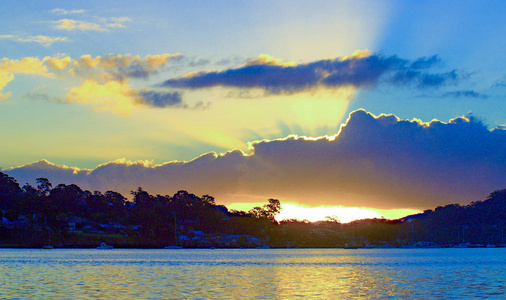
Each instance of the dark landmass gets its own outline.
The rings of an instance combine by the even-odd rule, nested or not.
[[[344,224],[331,217],[324,221],[310,223],[304,220],[286,220],[278,222],[274,219],[281,209],[280,200],[270,198],[263,207],[256,207],[248,212],[229,210],[224,206],[216,204],[213,197],[208,195],[198,196],[182,190],[171,196],[151,195],[139,187],[136,191],[132,191],[133,201],[128,201],[122,194],[112,191],[103,192],[83,190],[75,184],[59,184],[55,187],[45,178],[38,178],[36,188],[28,184],[21,187],[15,179],[0,171],[0,247],[40,248],[48,245],[65,248],[95,248],[102,242],[121,248],[162,248],[168,246],[195,248],[236,248],[275,247],[285,248],[296,247],[318,248],[426,247],[505,247],[504,228],[506,224],[506,189],[494,191],[484,201],[477,201],[467,205],[451,204],[421,213],[396,220],[378,219],[366,219]]]

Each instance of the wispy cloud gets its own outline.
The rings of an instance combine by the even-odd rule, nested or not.
[[[0,101],[7,99],[11,94],[10,92],[4,93],[2,92],[4,88],[8,83],[14,79],[14,75],[11,73],[3,71],[0,70]]]
[[[416,120],[402,120],[393,115],[375,116],[363,110],[359,110],[352,113],[337,135],[317,138],[291,136],[287,138],[254,142],[248,154],[236,150],[219,155],[212,153],[205,154],[189,162],[170,162],[159,165],[123,160],[106,163],[92,170],[70,171],[68,167],[59,167],[44,161],[8,170],[9,174],[22,182],[32,182],[39,177],[48,177],[52,182],[75,183],[89,190],[115,190],[127,195],[129,191],[141,186],[152,193],[167,194],[183,189],[199,194],[212,194],[217,201],[224,204],[275,197],[286,203],[298,202],[313,206],[334,206],[338,205],[360,207],[425,209],[456,202],[463,204],[482,199],[492,191],[503,188],[506,181],[506,130],[499,128],[490,130],[478,120],[472,117],[458,117],[447,122],[435,121],[426,123]]]
[[[183,55],[175,54],[148,55],[143,58],[139,56],[114,54],[93,57],[89,55],[84,55],[74,61],[73,62],[70,71],[74,74],[81,77],[99,77],[103,79],[113,78],[119,80],[127,78],[146,78],[160,71],[169,61],[179,61]]]
[[[61,15],[76,14],[82,14],[86,12],[84,9],[74,9],[68,10],[60,8],[55,8],[51,10],[51,13],[53,13],[57,15]]]
[[[504,76],[503,77],[503,78],[494,83],[491,87],[494,88],[501,88],[506,87],[506,75]]]
[[[87,20],[66,18],[58,20],[52,22],[55,29],[68,31],[72,32],[79,31],[92,31],[101,32],[108,31],[112,29],[117,29],[126,28],[125,24],[131,22],[131,18],[125,16],[117,17],[109,17],[93,16],[92,18]],[[51,11],[60,16],[64,15],[75,14],[84,14],[86,10],[68,10],[56,8]]]
[[[20,94],[20,97],[36,101],[50,101],[51,99],[51,97],[47,91],[45,90],[46,88],[45,86],[41,86],[34,89],[29,92],[24,94]]]
[[[103,31],[107,31],[108,30],[101,25],[97,23],[83,21],[71,19],[59,19],[61,20],[53,21],[53,24],[55,24],[55,29],[70,31],[95,31],[99,32]]]
[[[112,17],[108,19],[104,18],[100,18],[107,27],[112,28],[126,28],[125,22],[126,23],[128,23],[132,21],[129,17]]]
[[[394,56],[385,56],[377,54],[370,55],[367,51],[359,51],[348,57],[321,60],[304,64],[285,63],[281,60],[264,55],[250,61],[238,68],[233,68],[222,71],[203,71],[191,73],[181,77],[168,79],[160,86],[185,89],[196,89],[220,86],[248,89],[253,88],[259,88],[271,93],[292,93],[317,88],[321,86],[331,88],[349,86],[360,88],[369,88],[382,84],[413,86],[419,88],[438,87],[456,82],[460,78],[455,70],[441,73],[431,73],[427,71],[439,63],[440,59],[436,56],[424,57],[412,61]]]
[[[0,39],[6,39],[11,40],[22,43],[38,43],[44,46],[51,46],[53,43],[58,42],[67,42],[70,40],[66,37],[52,37],[40,35],[32,36],[28,36],[24,37],[12,35],[0,35]]]
[[[460,97],[469,98],[475,98],[484,99],[488,98],[488,96],[479,92],[472,90],[458,90],[460,91],[455,91],[447,92],[442,94],[441,97],[445,98],[448,97],[453,97],[462,98]]]

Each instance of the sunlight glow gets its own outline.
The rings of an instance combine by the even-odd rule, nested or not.
[[[237,149],[248,151],[248,142],[264,139],[285,137],[291,134],[296,134],[300,136],[312,136],[316,137],[337,134],[339,126],[345,118],[349,103],[357,91],[352,88],[347,87],[333,90],[321,88],[321,91],[316,91],[290,95],[266,95],[262,92],[262,99],[252,91],[247,95],[236,95],[225,89],[217,88],[206,90],[207,94],[202,91],[185,92],[185,96],[192,106],[201,99],[206,99],[213,103],[208,108],[200,110],[181,110],[168,119],[164,111],[152,109],[138,112],[142,119],[147,118],[161,120],[159,126],[168,130],[178,130],[180,134],[198,141],[224,149]],[[164,134],[165,142],[176,143],[182,142]],[[265,103],[269,105],[267,110]]]
[[[398,219],[410,215],[420,213],[421,211],[413,209],[381,209],[361,207],[326,206],[312,207],[295,204],[285,204],[281,204],[282,210],[276,217],[276,221],[280,221],[289,219],[306,220],[310,222],[315,222],[324,220],[328,220],[328,217],[336,219],[341,223],[347,223],[356,220],[376,218],[383,218],[391,220]],[[256,206],[262,207],[265,203],[235,203],[231,204],[226,204],[227,208],[237,210],[247,211]]]
[[[333,207],[310,207],[300,206],[293,204],[283,204],[281,213],[277,215],[276,220],[279,221],[286,219],[292,219],[307,220],[311,222],[324,220],[328,217],[336,218],[340,223],[347,223],[358,219],[381,218],[382,216],[379,212],[368,208],[348,207],[343,207],[339,206]]]

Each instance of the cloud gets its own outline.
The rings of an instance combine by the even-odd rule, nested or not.
[[[240,64],[245,61],[245,59],[241,57],[237,56],[233,56],[231,57],[225,58],[218,60],[220,61],[215,62],[215,65],[221,66],[230,65],[236,65]]]
[[[47,63],[49,67],[57,71],[60,71],[66,69],[70,64],[72,60],[70,56],[66,56],[58,55],[56,57],[52,57],[47,60]]]
[[[272,56],[265,54],[260,54],[258,58],[248,60],[243,66],[244,67],[252,66],[257,65],[266,65],[277,66],[288,67],[295,66],[295,63],[291,62],[287,63],[282,61],[281,59],[273,58]]]
[[[52,21],[55,29],[69,31],[90,31],[103,32],[108,31],[111,29],[119,29],[126,28],[125,23],[133,22],[130,18],[125,16],[115,17],[107,17],[93,16],[92,19],[94,21],[88,21],[73,19],[66,18],[54,21]],[[83,14],[87,11],[83,9],[76,9],[68,10],[60,8],[56,8],[50,11],[59,16],[74,14]]]
[[[20,98],[21,97],[29,99],[36,101],[50,101],[51,98],[49,94],[45,90],[45,86],[40,86],[42,87],[38,87],[29,92],[25,94],[20,94]]]
[[[95,111],[110,111],[125,116],[131,113],[136,102],[137,102],[136,98],[138,94],[137,90],[131,88],[129,84],[125,81],[119,81],[111,80],[101,84],[92,79],[87,79],[81,86],[73,88],[70,91],[66,96],[66,102],[71,103],[75,103],[89,105],[96,107]]]
[[[222,71],[201,71],[187,74],[182,77],[168,79],[160,85],[173,88],[190,89],[198,89],[219,86],[241,88],[245,89],[256,88],[263,89],[271,93],[292,93],[322,87],[328,87],[332,88],[350,86],[361,88],[368,88],[383,84],[414,86],[418,88],[437,87],[457,82],[459,78],[455,70],[441,73],[430,73],[426,71],[441,62],[437,56],[423,57],[412,61],[394,56],[385,56],[377,54],[371,54],[367,51],[357,51],[353,55],[341,58],[321,60],[304,64],[285,63],[262,53],[259,58],[251,60],[239,68],[233,68]]]
[[[170,60],[180,60],[181,54],[148,55],[144,57],[128,55],[111,55],[93,57],[89,55],[84,55],[70,63],[65,57],[61,58],[54,63],[60,69],[69,67],[69,72],[75,76],[82,78],[84,81],[80,87],[73,88],[66,96],[66,102],[96,106],[96,111],[109,111],[125,116],[129,115],[135,106],[146,106],[155,108],[174,107],[184,107],[180,93],[167,91],[161,92],[135,89],[130,86],[129,79],[147,79],[150,75],[158,73]]]
[[[112,79],[121,80],[127,78],[141,78],[145,79],[158,72],[170,61],[178,61],[183,56],[177,53],[172,54],[148,55],[144,57],[129,55],[113,54],[102,56],[91,57],[90,55],[84,55],[72,62],[72,68],[71,72],[76,75],[82,77],[89,77],[107,79]]]
[[[130,18],[126,17],[113,17],[109,18],[109,23],[106,19],[106,26],[112,28],[123,28],[127,27],[123,24],[133,21]]]
[[[122,16],[124,17],[112,17],[108,18],[100,17],[95,17],[93,22],[66,18],[55,21],[52,21],[55,29],[69,31],[90,31],[103,32],[108,31],[111,29],[126,28],[125,23],[128,23],[132,21],[130,18]]]
[[[57,101],[95,106],[95,111],[110,111],[125,116],[130,114],[135,106],[146,106],[156,108],[170,107],[187,108],[183,103],[179,92],[165,90],[161,92],[135,89],[131,87],[130,79],[145,79],[163,69],[168,62],[180,60],[182,56],[178,54],[167,54],[140,56],[114,54],[93,57],[89,55],[84,55],[77,59],[73,59],[69,56],[62,54],[58,54],[52,57],[47,56],[41,59],[34,57],[26,57],[19,60],[4,58],[0,60],[0,101],[8,98],[11,93],[1,93],[9,81],[14,80],[14,73],[39,75],[54,78],[56,74],[61,79],[78,77],[82,81],[80,85],[72,88],[65,98]],[[31,92],[23,96],[30,98],[43,99],[56,99],[46,94],[36,94]]]
[[[99,32],[103,31],[107,31],[107,29],[103,28],[100,24],[91,22],[87,22],[78,20],[70,19],[61,19],[57,21],[53,21],[53,24],[55,24],[55,29],[70,31],[95,31]]]
[[[14,75],[12,73],[6,72],[0,70],[0,101],[7,99],[11,94],[10,92],[4,93],[2,93],[3,88],[11,81],[14,79]]]
[[[1,92],[8,82],[14,80],[14,74],[23,74],[38,75],[53,78],[55,74],[49,71],[51,69],[58,71],[66,68],[70,62],[70,57],[58,54],[57,56],[53,57],[47,56],[41,59],[36,57],[25,57],[19,60],[4,58],[0,60],[0,100],[4,100],[10,96],[10,93],[2,94]]]
[[[29,36],[25,38],[20,38],[16,39],[16,41],[23,42],[33,42],[38,43],[44,46],[49,46],[56,42],[64,42],[68,41],[67,37],[53,37],[38,35],[36,36]]]
[[[2,92],[5,87],[10,81],[14,80],[14,73],[24,74],[28,74],[41,75],[47,77],[52,77],[55,75],[50,72],[45,64],[51,57],[46,57],[41,59],[34,57],[26,57],[20,60],[4,58],[0,60],[0,101],[6,99],[11,96],[11,92],[4,93]]]
[[[197,194],[210,194],[216,197],[217,202],[225,204],[248,201],[262,202],[271,197],[277,198],[286,203],[297,203],[312,206],[335,206],[370,207],[386,209],[400,208],[423,209],[451,203],[467,204],[472,201],[481,200],[494,190],[505,188],[506,176],[506,130],[499,128],[490,130],[478,120],[472,117],[458,117],[446,123],[439,121],[424,123],[418,120],[401,120],[393,115],[375,116],[363,110],[352,112],[337,135],[315,138],[291,136],[283,139],[258,141],[251,144],[251,152],[231,151],[220,155],[209,153],[187,162],[170,162],[158,165],[141,162],[116,161],[103,164],[92,170],[72,172],[66,167],[53,166],[41,162],[6,170],[20,182],[32,182],[38,177],[47,177],[54,183],[76,183],[84,188],[92,190],[115,190],[127,195],[129,191],[140,186],[154,194],[171,194],[183,188]]]
[[[417,58],[418,59],[411,63],[410,68],[413,70],[417,70],[429,68],[433,66],[441,63],[441,59],[438,56],[434,55],[435,56]]]
[[[187,59],[187,65],[191,67],[201,67],[206,65],[210,63],[210,61],[206,59],[197,59],[193,58],[191,59]]]
[[[20,181],[17,179],[30,178],[35,174],[44,174],[43,176],[39,176],[33,179],[33,183],[35,183],[35,179],[41,177],[51,178],[53,186],[60,183],[70,184],[74,182],[68,182],[65,180],[74,179],[78,182],[82,182],[85,180],[89,170],[81,169],[73,167],[69,167],[64,165],[57,165],[50,162],[44,159],[41,160],[12,170],[12,171],[17,174],[18,178],[15,178],[22,184],[23,184],[29,181]],[[6,170],[0,170],[0,171],[5,172],[9,172]]]
[[[14,74],[17,73],[22,74],[26,74],[39,75],[47,77],[52,77],[55,75],[50,72],[46,64],[50,57],[46,57],[41,59],[34,57],[25,57],[20,60],[4,58],[0,59],[0,101],[8,98],[11,94],[10,92],[2,93],[2,92],[6,85],[14,79]]]
[[[137,101],[140,103],[151,106],[161,108],[171,106],[178,106],[182,105],[182,99],[180,93],[176,92],[162,92],[142,90],[139,93],[140,98]]]
[[[119,81],[115,80],[109,80],[102,84],[92,79],[87,79],[81,86],[73,88],[66,96],[65,102],[70,103],[75,103],[85,105],[90,105],[94,107],[94,111],[100,112],[105,111],[109,111],[123,116],[127,116],[131,114],[135,106],[142,106],[156,108],[164,108],[169,107],[186,108],[187,106],[182,102],[181,95],[177,92],[162,92],[145,90],[145,89],[140,90],[132,88],[126,80]]]
[[[124,16],[122,17],[112,17],[108,19],[112,21],[112,22],[119,23],[124,23],[133,21],[128,17],[124,17]]]
[[[506,87],[506,75],[501,79],[500,79],[494,83],[491,87],[492,88],[499,88]]]
[[[26,57],[19,60],[4,58],[0,60],[0,71],[12,73],[31,74],[41,75],[44,76],[51,77],[55,74],[50,73],[45,63],[50,57],[46,57],[41,59],[34,57]]]
[[[60,8],[56,8],[51,10],[51,13],[53,13],[57,15],[77,14],[81,14],[86,12],[85,11],[84,9],[76,9],[68,10]]]
[[[42,45],[47,47],[52,45],[53,43],[58,42],[65,42],[69,41],[67,37],[52,37],[40,35],[32,36],[22,37],[11,35],[0,35],[0,39],[8,39],[23,43],[29,42],[38,43]]]
[[[442,97],[455,97],[459,98],[463,97],[470,98],[479,98],[484,99],[488,98],[488,96],[484,94],[471,90],[460,90],[458,91],[447,92],[443,94],[442,93]]]
[[[84,55],[77,59],[73,59],[68,55],[58,54],[52,57],[48,56],[41,59],[36,57],[25,57],[19,60],[6,58],[0,59],[0,71],[12,73],[34,74],[52,77],[55,75],[50,70],[61,72],[66,71],[71,75],[86,79],[92,78],[96,79],[107,80],[113,79],[120,80],[127,78],[148,78],[149,76],[158,72],[169,62],[173,60],[176,61],[180,59],[181,54],[171,54],[149,55],[144,57],[129,55],[113,54],[102,56],[91,57],[90,55]]]

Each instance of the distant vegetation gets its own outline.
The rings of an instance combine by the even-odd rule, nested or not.
[[[131,192],[134,201],[128,201],[122,194],[112,191],[103,192],[83,190],[75,184],[59,184],[55,186],[45,178],[37,178],[35,187],[28,184],[21,187],[15,179],[0,171],[0,247],[41,247],[48,244],[63,247],[96,247],[101,241],[119,247],[162,247],[170,245],[189,247],[256,247],[261,246],[288,247],[405,247],[505,245],[504,231],[506,223],[506,189],[492,192],[487,199],[466,205],[452,204],[422,213],[397,220],[375,219],[360,220],[344,224],[333,218],[313,223],[303,220],[287,220],[276,222],[275,217],[281,210],[280,200],[270,198],[263,207],[256,207],[248,212],[229,210],[224,206],[216,204],[214,198],[208,195],[197,196],[186,191],[180,191],[171,196],[152,195],[140,188]]]

